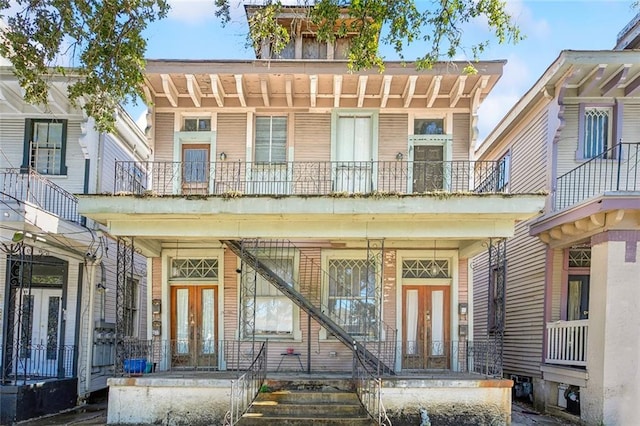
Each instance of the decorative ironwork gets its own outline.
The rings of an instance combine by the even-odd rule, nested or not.
[[[178,279],[218,279],[218,259],[197,258],[199,259],[172,259],[171,278]]]
[[[582,267],[587,268],[591,266],[591,246],[581,246],[579,247],[572,247],[568,249],[568,267]]]
[[[135,253],[134,249],[133,238],[129,242],[120,236],[117,241],[116,278],[116,306],[115,349],[115,360],[114,371],[116,376],[123,374],[124,362],[127,356],[126,352],[125,341],[129,330],[128,321],[127,308],[128,294],[130,294],[130,288],[133,284],[135,280],[134,275],[134,257]]]
[[[49,299],[49,304],[47,326],[47,360],[55,360],[57,356],[58,337],[59,327],[60,305],[60,297],[52,296]]]
[[[489,314],[489,332],[501,335],[504,331],[505,319],[505,304],[506,282],[507,267],[506,246],[506,239],[490,239],[488,247],[489,255]]]
[[[404,259],[402,265],[402,274],[403,278],[450,278],[450,263],[448,259]]]
[[[640,191],[640,143],[618,143],[618,144],[594,157],[565,174],[557,178],[553,206],[555,212],[574,205],[594,196],[610,191]]]
[[[244,413],[248,410],[259,391],[266,378],[267,358],[267,342],[263,342],[258,353],[247,371],[231,382],[231,388],[230,409],[225,416],[224,425],[233,425],[238,423]]]

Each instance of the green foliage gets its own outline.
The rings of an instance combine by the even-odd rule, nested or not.
[[[282,6],[280,1],[270,2],[265,6],[250,16],[248,21],[249,27],[248,44],[253,46],[255,52],[260,52],[263,47],[268,45],[273,52],[278,53],[282,51],[290,41],[290,36],[288,30],[277,23],[277,17],[281,10]]]
[[[99,130],[104,131],[113,130],[115,121],[114,114],[117,105],[126,99],[137,95],[142,97],[141,87],[143,82],[144,56],[146,49],[146,40],[140,35],[149,23],[166,16],[169,4],[164,0],[14,0],[19,9],[16,14],[7,18],[8,28],[0,40],[0,53],[11,61],[16,75],[25,92],[24,98],[28,103],[47,105],[49,81],[55,75],[68,75],[71,82],[68,95],[72,104],[80,104],[89,116],[93,117]],[[0,0],[0,12],[9,6],[8,0]]]

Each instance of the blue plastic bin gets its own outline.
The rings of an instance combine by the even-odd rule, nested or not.
[[[141,374],[145,371],[147,364],[146,359],[125,359],[124,364],[124,372],[131,374]]]

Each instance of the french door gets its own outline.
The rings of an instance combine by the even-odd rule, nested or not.
[[[216,327],[217,303],[217,286],[200,286],[191,285],[187,286],[171,286],[171,335],[172,367],[208,368],[216,369],[218,365],[218,347]]]
[[[449,286],[405,285],[403,289],[403,348],[402,369],[449,369],[450,362],[449,355],[450,341],[449,337],[450,295]]]
[[[414,145],[413,161],[413,192],[420,193],[445,189],[444,168],[444,146],[440,145]]]
[[[184,144],[182,148],[182,194],[205,195],[209,193],[209,186],[210,154],[209,145],[203,144]]]
[[[368,116],[339,116],[337,124],[336,155],[336,165],[334,179],[334,192],[361,193],[371,192],[372,187],[372,172],[371,168],[372,152],[372,118]]]

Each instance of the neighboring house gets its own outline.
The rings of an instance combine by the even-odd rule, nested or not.
[[[478,74],[465,75],[463,63],[436,63],[432,70],[417,71],[411,63],[387,62],[383,73],[373,70],[351,74],[343,57],[349,36],[334,43],[321,43],[302,26],[292,28],[292,44],[276,60],[263,42],[257,60],[148,60],[145,86],[153,105],[150,115],[153,162],[116,162],[116,194],[81,195],[79,210],[150,258],[151,316],[148,323],[152,341],[123,342],[118,365],[130,374],[132,361],[141,357],[155,364],[157,372],[196,371],[190,375],[166,375],[110,380],[109,423],[152,423],[177,418],[218,424],[228,407],[229,374],[215,381],[206,371],[246,369],[268,339],[267,374],[294,369],[319,377],[328,372],[341,372],[350,377],[356,352],[381,375],[410,374],[414,381],[384,381],[383,398],[388,410],[419,421],[419,403],[430,408],[446,400],[439,415],[452,415],[452,403],[458,411],[509,419],[511,381],[475,382],[500,372],[500,340],[490,341],[485,336],[472,343],[470,275],[490,272],[469,268],[469,260],[492,244],[513,234],[515,222],[539,213],[545,197],[528,191],[507,191],[499,162],[472,162],[477,108],[501,76],[504,61],[475,62]],[[300,24],[300,9],[289,8],[281,21]],[[449,374],[428,382],[436,371]]]
[[[106,379],[113,375],[116,295],[116,243],[98,225],[78,214],[76,194],[113,191],[115,160],[145,161],[151,153],[144,134],[123,110],[116,111],[116,132],[108,134],[95,132],[91,121],[66,98],[68,84],[74,77],[55,76],[50,80],[49,106],[35,106],[24,103],[21,89],[10,65],[0,67],[0,318],[2,325],[0,332],[0,423],[7,424],[73,407],[96,391],[106,388]],[[127,278],[135,284],[125,298],[128,328],[121,332],[136,338],[146,337],[146,262],[137,254],[132,262],[137,266]]]
[[[506,269],[506,326],[504,334],[504,375],[516,380],[516,396],[530,396],[538,408],[567,411],[590,425],[636,424],[640,417],[638,356],[640,320],[636,312],[640,306],[640,262],[638,245],[640,235],[640,52],[632,50],[563,51],[536,83],[512,109],[483,143],[475,155],[478,160],[504,160],[509,164],[507,184],[511,192],[549,192],[543,216],[516,225],[516,236],[508,241],[506,262],[493,267]],[[474,278],[475,332],[481,335],[490,327],[495,299],[485,276],[476,274]],[[638,21],[637,17],[620,36],[617,48],[638,46]],[[490,260],[484,255],[474,259],[474,268],[484,269]]]

